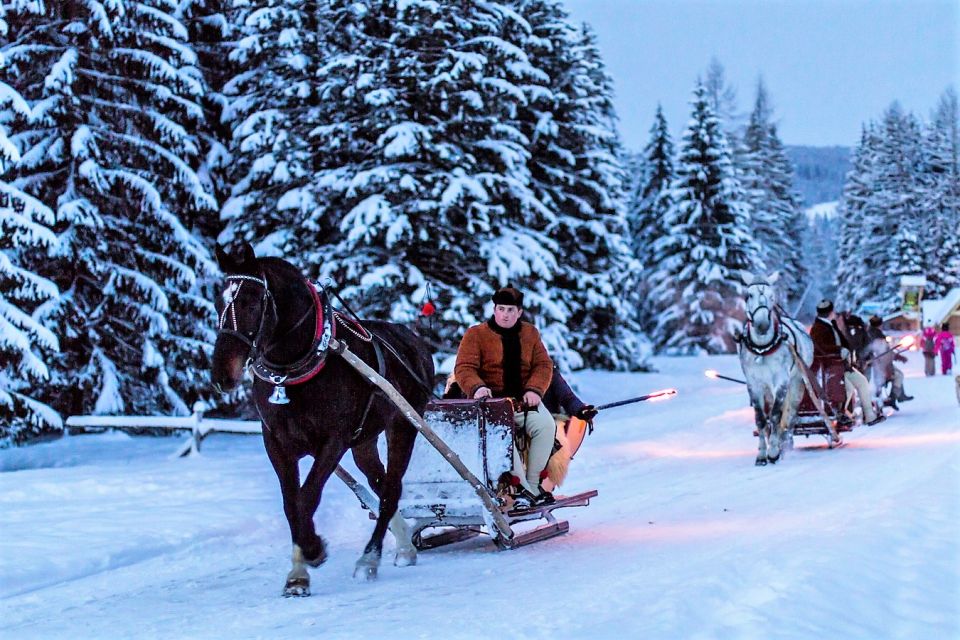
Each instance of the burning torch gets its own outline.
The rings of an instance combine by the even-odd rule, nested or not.
[[[677,394],[677,390],[672,388],[653,392],[633,398],[596,406],[595,409],[598,411],[644,401],[651,401],[668,400]]]
[[[716,379],[721,379],[737,383],[746,385],[747,383],[743,380],[719,374],[716,370],[709,369],[704,372],[706,377]]]

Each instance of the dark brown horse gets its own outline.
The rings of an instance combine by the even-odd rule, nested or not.
[[[305,565],[318,566],[326,560],[325,542],[315,531],[313,517],[320,501],[322,489],[347,449],[351,449],[356,463],[381,501],[377,522],[353,576],[375,579],[386,529],[390,523],[398,542],[397,565],[414,564],[417,556],[397,510],[404,476],[417,432],[392,403],[339,356],[327,349],[332,335],[379,372],[422,414],[431,392],[423,381],[433,380],[434,370],[430,352],[413,332],[400,325],[371,321],[356,325],[333,314],[324,291],[313,286],[292,264],[276,258],[257,258],[249,243],[234,257],[217,247],[217,258],[226,280],[225,290],[216,302],[219,319],[219,331],[213,356],[212,381],[221,392],[236,388],[248,364],[254,374],[253,397],[262,421],[265,449],[278,477],[293,544],[293,566],[287,578],[284,595],[309,596],[309,576]],[[386,431],[387,465],[385,470],[377,451],[377,435]],[[301,484],[298,461],[306,456],[313,456],[313,466]]]

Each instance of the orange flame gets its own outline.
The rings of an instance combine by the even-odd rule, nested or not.
[[[716,379],[718,376],[718,372],[715,370],[709,369],[711,370],[706,370],[704,373],[706,377]]]
[[[905,335],[899,340],[897,347],[903,349],[909,349],[914,347],[916,338],[912,335]]]

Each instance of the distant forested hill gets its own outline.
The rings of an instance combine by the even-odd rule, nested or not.
[[[837,146],[832,147],[786,146],[786,152],[796,169],[794,184],[795,188],[802,196],[807,207],[819,203],[840,200],[845,175],[849,169],[850,148]]]

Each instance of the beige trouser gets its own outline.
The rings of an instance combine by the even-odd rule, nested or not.
[[[851,388],[855,389],[862,408],[863,416],[865,422],[872,422],[877,416],[873,406],[873,394],[870,383],[864,375],[855,369],[851,371],[846,371],[844,375],[848,398],[851,394]]]
[[[528,466],[525,471],[518,448],[514,446],[513,460],[514,464],[513,474],[520,479],[521,485],[534,495],[539,495],[540,474],[546,467],[553,449],[557,426],[553,417],[541,401],[536,408],[528,411],[526,415],[522,412],[514,413],[514,420],[519,434],[525,429],[529,439]]]

